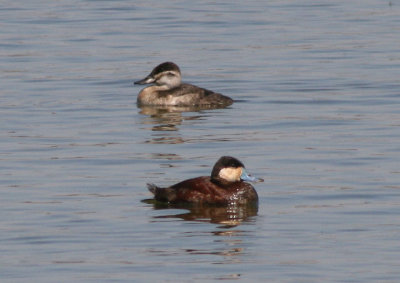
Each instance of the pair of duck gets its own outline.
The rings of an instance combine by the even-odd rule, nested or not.
[[[263,181],[247,174],[245,167],[238,159],[228,156],[223,156],[216,163],[213,168],[210,176],[203,176],[186,180],[165,188],[158,187],[153,184],[148,184],[148,189],[154,194],[154,198],[158,201],[176,204],[221,205],[249,205],[258,203],[258,196],[256,191],[252,185],[246,182]],[[231,98],[215,92],[189,84],[181,83],[181,73],[179,68],[175,63],[169,62],[165,62],[154,68],[150,74],[143,79],[134,83],[139,85],[148,84],[154,84],[141,90],[137,99],[138,106],[202,106],[225,107],[230,105],[234,102]]]

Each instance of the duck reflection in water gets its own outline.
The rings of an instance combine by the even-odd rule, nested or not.
[[[186,208],[190,210],[190,214],[183,214],[179,216],[183,219],[192,220],[202,218],[210,219],[211,222],[236,225],[250,216],[256,215],[258,208],[258,196],[256,191],[252,185],[247,182],[255,182],[264,180],[248,175],[242,162],[233,157],[227,156],[222,156],[216,163],[213,168],[210,176],[203,176],[186,180],[169,187],[163,188],[152,184],[148,184],[149,190],[154,194],[155,206],[157,208],[165,207]]]
[[[180,126],[183,121],[191,121],[198,120],[207,115],[201,112],[202,108],[196,107],[186,107],[164,106],[142,106],[139,113],[147,116],[142,119],[142,124],[147,125],[152,125],[151,131],[179,131],[178,126]],[[193,114],[183,115],[183,112],[194,112]]]
[[[250,221],[250,217],[258,215],[258,205],[230,205],[226,206],[204,205],[195,205],[173,204],[163,203],[156,201],[153,199],[149,199],[143,201],[146,203],[153,204],[154,209],[158,210],[169,209],[186,209],[188,212],[155,216],[156,219],[171,218],[178,218],[187,221],[207,222],[212,223],[219,224],[227,228],[239,225],[243,222]]]
[[[201,123],[210,115],[209,109],[213,109],[220,108],[211,106],[207,107],[201,106],[189,106],[185,107],[171,106],[142,106],[139,113],[147,116],[141,117],[141,123],[146,129],[153,132],[152,137],[146,141],[146,143],[163,144],[173,144],[184,143],[185,139],[180,135],[179,128],[183,123],[190,125],[193,125]]]

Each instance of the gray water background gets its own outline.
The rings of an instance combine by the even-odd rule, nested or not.
[[[400,2],[375,0],[355,1],[166,1],[15,1],[3,0],[0,7],[0,282],[196,282],[226,280],[245,282],[399,282],[400,271]],[[141,201],[151,197],[145,183],[169,185],[184,179],[208,174],[220,155],[232,155],[243,161],[249,172],[266,180],[255,185],[260,198],[258,215],[244,219],[237,227],[212,223],[209,217],[195,216],[182,209],[159,209]],[[179,64],[185,81],[220,92],[237,100],[230,108],[184,112],[150,113],[136,107],[136,97],[140,89],[131,83],[146,76],[155,65],[168,60]]]

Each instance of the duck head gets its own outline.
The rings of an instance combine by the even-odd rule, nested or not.
[[[179,67],[175,63],[171,62],[164,62],[154,68],[150,74],[143,79],[142,79],[133,83],[140,85],[147,84],[151,84],[153,83],[164,88],[169,89],[179,86],[181,83],[181,73]]]
[[[251,182],[263,181],[263,179],[253,177],[246,172],[245,167],[242,162],[237,159],[233,157],[227,156],[222,156],[216,163],[213,168],[211,175],[211,179],[224,182],[224,183],[228,183],[244,181]]]

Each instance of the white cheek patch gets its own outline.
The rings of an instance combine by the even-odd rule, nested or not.
[[[167,71],[156,75],[155,80],[156,81],[158,85],[165,85],[170,87],[170,88],[178,86],[181,84],[180,74],[174,71]]]
[[[219,175],[220,178],[226,180],[230,182],[240,181],[240,177],[242,173],[242,168],[238,167],[240,168],[227,167],[220,170]]]
[[[152,83],[156,80],[154,78],[150,77],[148,77],[144,83],[147,84]]]

